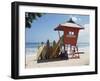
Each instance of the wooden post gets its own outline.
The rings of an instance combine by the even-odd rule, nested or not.
[[[75,47],[74,45],[72,52],[73,52],[72,57],[73,58],[75,58]]]
[[[76,46],[77,54],[78,54],[77,57],[80,58],[78,50],[78,46]]]
[[[65,51],[65,43],[64,45],[64,53]]]
[[[68,45],[66,45],[66,50],[68,53]]]
[[[70,44],[70,54],[72,51],[72,46]]]

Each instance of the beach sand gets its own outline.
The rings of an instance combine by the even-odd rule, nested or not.
[[[26,58],[26,68],[36,68],[49,67],[58,67],[62,66],[60,67],[65,66],[76,66],[89,65],[89,52],[87,51],[86,50],[84,54],[80,54],[80,58],[78,59],[71,59],[65,60],[55,61],[49,62],[37,63],[37,58],[36,60],[37,56],[36,55],[38,54],[34,54],[32,55],[33,54],[29,55],[27,53]]]

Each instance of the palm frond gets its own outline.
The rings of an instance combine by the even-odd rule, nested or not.
[[[25,24],[26,28],[30,28],[33,21],[37,19],[37,18],[42,16],[44,14],[38,13],[27,13],[26,11],[25,16]]]

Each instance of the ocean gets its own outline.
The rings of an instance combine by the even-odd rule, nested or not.
[[[25,43],[25,50],[26,54],[36,54],[38,49],[41,45],[41,43],[33,43],[27,42],[29,43]],[[89,43],[79,43],[77,44],[79,49],[79,50],[83,50],[83,52],[85,47],[85,49],[88,48],[89,48]]]

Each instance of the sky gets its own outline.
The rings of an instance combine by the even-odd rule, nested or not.
[[[31,28],[26,28],[25,31],[26,31],[25,34],[26,42],[32,42],[30,43],[35,42],[47,42],[45,41],[50,40],[51,43],[53,40],[57,41],[59,40],[58,33],[57,31],[54,31],[54,27],[55,29],[59,24],[66,23],[70,18],[74,19],[72,20],[77,23],[78,24],[79,24],[85,28],[84,30],[80,30],[78,40],[78,42],[89,42],[89,27],[90,29],[89,24],[89,15],[83,15],[67,14],[59,14],[47,13],[45,14],[41,17],[38,18],[32,22],[32,24]],[[61,34],[63,33],[62,31]]]

